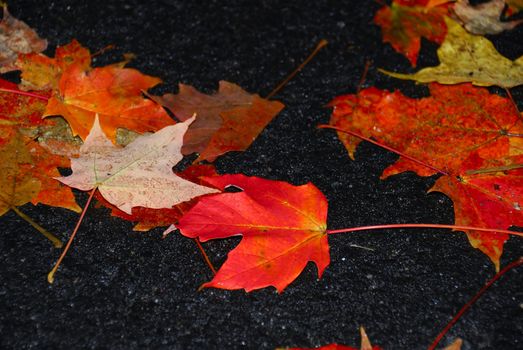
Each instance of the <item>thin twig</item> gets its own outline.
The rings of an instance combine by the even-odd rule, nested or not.
[[[423,162],[415,158],[403,153],[396,149],[366,137],[362,135],[352,131],[343,129],[332,125],[322,124],[317,126],[318,128],[325,129],[332,129],[344,133],[348,134],[366,141],[388,150],[410,160],[421,165],[433,170],[441,174],[449,176],[449,173]]]
[[[206,253],[202,245],[197,238],[193,238],[194,241],[197,245],[206,263],[211,270],[214,276],[215,274],[216,276],[217,271],[213,265],[210,259]]]
[[[5,92],[12,93],[20,95],[27,96],[43,100],[48,101],[49,99],[48,97],[34,93],[30,92],[23,91],[21,90],[4,88],[0,88],[0,92]]]
[[[28,223],[39,232],[52,242],[54,247],[57,248],[62,248],[63,244],[61,240],[38,224],[27,215],[19,210],[16,206],[11,206],[10,209],[14,211],[17,215]]]
[[[371,60],[367,60],[365,64],[363,72],[357,87],[357,92],[359,93],[361,89],[361,88],[365,81],[368,73],[368,71],[372,62]]]
[[[492,173],[506,171],[522,168],[523,168],[523,164],[511,164],[511,165],[495,167],[482,169],[472,170],[468,170],[464,173],[467,175],[471,175],[488,173]]]
[[[47,278],[49,283],[52,284],[54,280],[54,275],[57,270],[70,247],[75,236],[76,235],[85,215],[88,208],[91,202],[97,187],[94,187],[91,191],[90,195],[86,203],[77,223],[62,253],[52,269],[48,274]]]
[[[350,228],[331,230],[326,231],[327,234],[333,234],[353,232],[361,231],[374,230],[388,229],[407,228],[440,228],[458,230],[469,230],[502,234],[506,234],[523,237],[523,232],[512,231],[500,229],[486,228],[476,227],[472,226],[458,225],[434,224],[385,224],[383,225],[377,225],[365,226]]]
[[[520,257],[519,259],[511,263],[505,267],[499,272],[481,288],[479,292],[464,305],[452,319],[438,335],[432,343],[428,348],[428,350],[434,350],[436,347],[446,334],[461,317],[497,280],[510,270],[523,264],[523,257]]]
[[[328,40],[322,39],[317,45],[315,49],[313,51],[300,65],[279,84],[266,96],[266,99],[270,99],[280,91],[297,73],[307,65],[322,48],[328,44]]]

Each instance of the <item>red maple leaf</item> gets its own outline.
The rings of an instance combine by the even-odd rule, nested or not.
[[[444,174],[433,189],[447,194],[455,203],[456,224],[497,229],[506,229],[513,225],[523,225],[523,215],[519,207],[523,184],[520,179],[520,170],[514,169],[509,176],[501,171],[487,175],[469,177],[469,172],[485,167],[492,168],[514,164],[523,152],[522,141],[523,128],[521,120],[510,100],[490,93],[485,89],[466,84],[451,86],[431,84],[430,89],[432,96],[420,99],[411,99],[398,92],[391,93],[373,88],[364,90],[357,95],[347,95],[336,98],[331,104],[335,108],[330,124],[348,133],[339,132],[339,136],[352,157],[361,137],[373,139],[403,156],[383,172],[382,178],[405,171],[414,171],[423,177],[439,173]],[[498,270],[503,244],[509,236],[497,234],[466,231],[472,245],[488,255]]]
[[[323,194],[311,183],[300,186],[294,186],[285,182],[269,180],[241,175],[225,175],[220,177],[202,178],[206,182],[223,191],[230,186],[240,188],[243,192],[218,194],[204,197],[187,213],[180,220],[177,226],[183,235],[203,241],[240,235],[244,237],[237,247],[229,253],[226,261],[212,280],[202,286],[228,289],[244,289],[248,291],[269,286],[273,286],[280,292],[299,275],[309,261],[316,262],[319,278],[330,262],[329,249],[326,230],[327,202]]]
[[[480,158],[477,153],[473,153],[462,165],[459,176],[442,176],[430,190],[442,192],[451,198],[454,203],[455,221],[456,225],[474,226],[504,229],[514,226],[523,226],[522,202],[523,198],[523,156],[508,157],[500,160],[487,160]],[[509,238],[507,234],[496,234],[474,231],[467,231],[467,235],[471,245],[489,256],[499,272],[499,260],[502,254],[505,241]]]
[[[366,89],[355,95],[346,95],[335,98],[330,104],[334,109],[330,124],[344,130],[350,130],[368,138],[372,138],[434,168],[414,162],[406,158],[402,158],[384,171],[382,178],[405,171],[414,171],[421,176],[428,176],[438,173],[459,173],[462,163],[475,151],[483,158],[494,159],[523,153],[523,139],[517,135],[523,134],[523,124],[511,101],[498,95],[489,93],[487,89],[475,87],[469,84],[451,86],[436,84],[429,85],[431,96],[420,99],[413,99],[405,96],[399,92],[390,92],[372,88]],[[355,150],[362,138],[339,132],[339,136],[353,160]]]
[[[446,34],[447,29],[444,20],[444,16],[448,14],[446,6],[433,7],[429,8],[425,7],[427,0],[394,0],[390,6],[383,6],[376,14],[373,21],[382,28],[383,38],[383,42],[389,42],[396,51],[406,56],[410,62],[412,66],[416,66],[418,56],[420,49],[422,37],[434,42],[441,44]]]

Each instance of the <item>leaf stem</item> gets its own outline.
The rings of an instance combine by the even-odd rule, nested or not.
[[[97,190],[97,186],[92,189],[89,197],[86,203],[77,223],[65,247],[57,261],[52,269],[48,274],[47,279],[51,285],[54,281],[54,276],[63,259],[67,253],[78,230],[88,208],[91,202],[95,192]]]
[[[271,98],[275,95],[301,70],[309,63],[320,50],[328,44],[328,41],[322,38],[310,55],[290,74],[279,84],[266,96],[266,100]]]
[[[423,162],[396,149],[366,137],[362,135],[352,131],[343,129],[332,125],[326,124],[321,124],[316,127],[323,129],[332,129],[344,133],[351,135],[390,151],[410,160],[444,175],[449,176],[450,174],[442,170]]]
[[[48,101],[49,99],[48,97],[34,93],[30,92],[23,91],[21,90],[4,88],[0,88],[0,92],[7,92],[25,96],[27,96],[43,100]]]
[[[197,238],[193,238],[194,241],[198,247],[206,263],[211,270],[214,276],[215,274],[216,276],[217,271],[213,265],[210,259],[206,253],[202,245]]]
[[[432,343],[428,348],[428,350],[434,350],[439,343],[446,334],[461,317],[490,287],[508,271],[523,264],[523,257],[521,257],[517,260],[512,262],[501,270],[480,289],[480,291],[465,304],[452,319],[438,335]]]
[[[523,237],[523,232],[519,232],[499,229],[488,228],[484,228],[471,226],[457,225],[435,224],[385,224],[383,225],[377,225],[365,226],[332,230],[326,230],[326,234],[333,234],[353,232],[361,231],[374,230],[388,229],[403,228],[440,228],[458,230],[470,230],[495,233],[500,233]]]
[[[357,87],[357,92],[361,92],[361,88],[365,81],[368,73],[368,71],[372,62],[371,60],[367,60],[365,64],[363,72]]]
[[[511,164],[511,165],[496,167],[482,169],[472,170],[468,170],[464,173],[467,175],[471,175],[488,173],[492,173],[506,171],[522,168],[523,168],[523,164]]]
[[[38,224],[27,215],[14,206],[11,206],[10,209],[14,211],[17,215],[28,223],[34,228],[47,238],[49,240],[50,240],[55,248],[60,248],[64,245],[63,244],[61,240]]]

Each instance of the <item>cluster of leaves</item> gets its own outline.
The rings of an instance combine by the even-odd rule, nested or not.
[[[10,58],[0,62],[3,71],[20,70],[21,84],[0,80],[0,168],[5,173],[0,190],[0,216],[11,209],[37,227],[18,207],[28,203],[56,206],[80,212],[70,188],[88,191],[117,216],[136,223],[136,231],[175,224],[165,234],[176,229],[183,235],[203,242],[243,234],[240,244],[229,253],[226,261],[205,287],[253,290],[271,286],[282,292],[303,270],[309,261],[316,263],[319,277],[330,263],[328,234],[339,232],[326,229],[328,204],[324,195],[311,183],[299,186],[240,174],[218,175],[210,163],[226,152],[245,150],[265,127],[284,108],[283,104],[254,95],[229,82],[220,82],[218,93],[206,96],[190,86],[180,85],[178,93],[155,96],[146,92],[162,81],[125,66],[129,60],[102,67],[93,67],[91,52],[76,41],[58,48],[53,58],[41,53],[47,44],[24,24],[12,18],[4,7],[4,19],[0,25],[7,38],[20,32],[27,44],[2,50]],[[399,93],[369,88],[354,94],[337,97],[330,104],[334,109],[328,128],[336,129],[351,158],[360,140],[369,140],[401,155],[401,159],[383,172],[383,178],[405,171],[413,171],[421,176],[442,175],[431,190],[443,192],[454,201],[457,225],[482,227],[488,230],[466,230],[471,244],[489,256],[498,270],[500,257],[511,226],[523,226],[523,217],[520,206],[523,193],[523,119],[513,100],[489,92],[480,86],[497,85],[507,89],[523,83],[523,57],[511,62],[499,54],[487,39],[470,33],[494,33],[513,28],[519,21],[500,21],[506,2],[495,0],[475,8],[465,1],[394,0],[391,6],[385,6],[376,13],[375,22],[383,28],[384,39],[415,66],[422,36],[441,45],[437,53],[442,64],[408,75],[383,71],[392,76],[430,84],[431,97],[412,99]],[[198,154],[194,163],[182,172],[174,173],[173,168],[185,155]],[[375,349],[362,332],[362,349]],[[71,167],[72,175],[61,178],[58,169]],[[511,1],[509,11],[521,9],[519,1]],[[334,344],[323,348],[350,349]],[[241,191],[227,192],[231,185]],[[461,24],[449,19],[452,14]]]

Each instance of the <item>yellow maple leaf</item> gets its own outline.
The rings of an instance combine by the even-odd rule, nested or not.
[[[436,82],[443,84],[455,84],[469,82],[478,86],[489,86],[496,85],[501,87],[508,88],[523,84],[523,56],[513,61],[501,55],[489,40],[484,37],[470,34],[457,23],[449,18],[445,18],[448,30],[446,38],[437,53],[440,60],[440,66],[424,68],[413,74],[403,74],[379,69],[384,73],[399,79],[414,80],[421,83]]]

